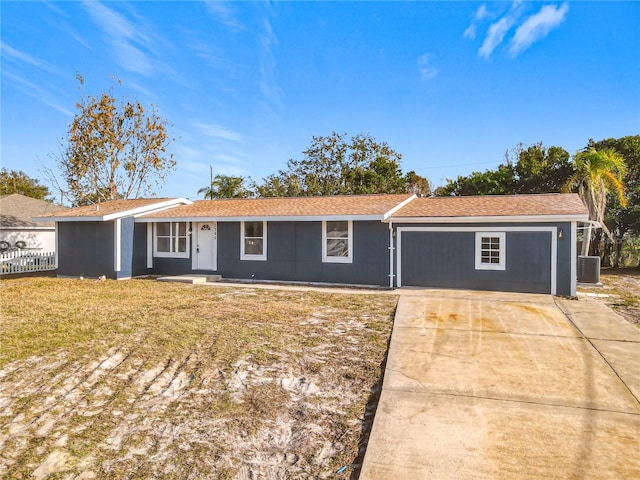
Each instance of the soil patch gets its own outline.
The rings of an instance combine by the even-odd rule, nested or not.
[[[397,298],[391,295],[334,294],[170,284],[144,280],[94,282],[45,278],[31,278],[1,281],[3,342],[0,357],[0,478],[174,478],[178,479],[239,478],[345,478],[356,475],[359,465],[355,464],[372,419],[367,404],[379,382]]]

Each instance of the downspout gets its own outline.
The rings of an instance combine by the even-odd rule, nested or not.
[[[389,282],[389,288],[392,289],[394,288],[394,250],[395,250],[394,246],[393,229],[392,222],[393,221],[389,220],[389,239],[390,243],[389,247],[389,263],[390,267]]]

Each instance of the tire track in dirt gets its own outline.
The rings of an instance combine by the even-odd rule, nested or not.
[[[5,460],[0,466],[8,467],[14,463],[19,463],[24,456],[33,456],[34,452],[27,451],[29,443],[20,441],[21,438],[45,438],[38,450],[37,458],[42,458],[49,453],[51,453],[35,471],[49,463],[56,461],[49,459],[56,447],[61,447],[65,442],[59,438],[54,442],[52,431],[63,429],[69,424],[69,420],[73,412],[82,408],[81,404],[91,395],[95,395],[97,388],[101,383],[110,382],[114,375],[125,363],[131,357],[130,353],[125,355],[118,349],[93,366],[79,379],[75,378],[77,373],[88,369],[80,367],[64,380],[63,384],[72,384],[72,386],[56,397],[49,396],[43,401],[52,404],[43,408],[35,417],[26,422],[14,421],[9,423],[8,436],[14,441],[11,458],[1,455]],[[22,414],[15,418],[21,420],[26,415]],[[106,401],[100,403],[100,407],[111,402]],[[86,416],[86,412],[79,415]],[[37,403],[34,407],[38,410]],[[51,398],[56,399],[52,403]],[[45,467],[43,471],[49,471]]]

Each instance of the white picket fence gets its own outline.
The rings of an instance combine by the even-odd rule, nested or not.
[[[32,272],[42,271],[55,270],[55,252],[37,252],[21,249],[17,250],[6,252],[0,254],[0,274],[12,274]]]

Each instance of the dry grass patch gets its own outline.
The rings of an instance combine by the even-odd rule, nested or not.
[[[602,287],[591,287],[583,286],[579,287],[579,292],[588,293],[598,295],[593,297],[588,297],[588,300],[599,301],[611,307],[630,322],[640,327],[640,268],[608,268],[601,271],[601,278]]]
[[[151,478],[332,478],[339,467],[352,464],[359,450],[368,398],[379,380],[397,298],[389,295],[336,294],[184,285],[142,280],[97,282],[48,278],[2,280],[2,347],[0,351],[0,476],[11,478]]]

